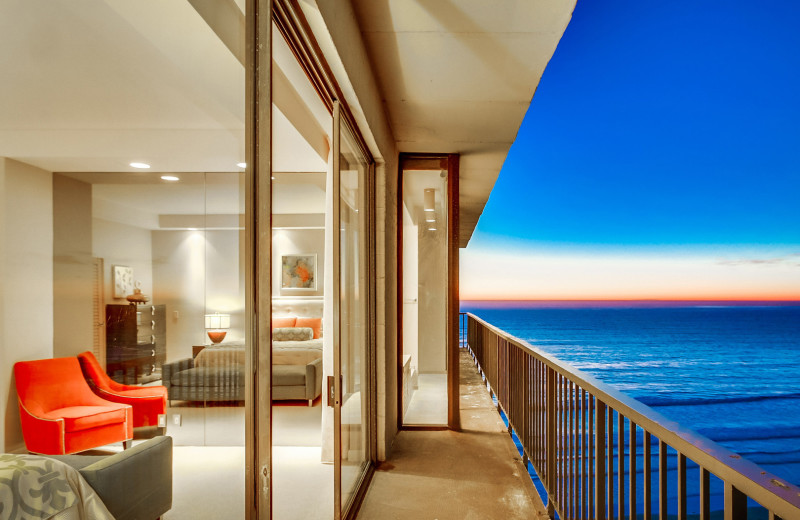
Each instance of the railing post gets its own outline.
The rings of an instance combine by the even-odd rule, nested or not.
[[[724,520],[746,520],[747,516],[747,497],[742,492],[735,488],[732,484],[725,482],[724,493]]]
[[[606,426],[605,422],[606,416],[606,406],[600,399],[596,399],[595,416],[595,430],[594,434],[595,438],[595,451],[594,455],[595,461],[595,481],[594,492],[595,496],[594,503],[595,509],[594,514],[594,518],[598,520],[606,518],[606,491],[605,487],[606,479],[605,470],[606,466],[605,462],[606,450]]]
[[[547,440],[546,459],[547,475],[546,485],[548,497],[547,510],[548,515],[551,519],[555,517],[555,505],[558,501],[554,495],[557,491],[556,478],[557,445],[556,440],[556,373],[552,368],[548,367],[546,371],[547,394],[546,395],[546,416]]]

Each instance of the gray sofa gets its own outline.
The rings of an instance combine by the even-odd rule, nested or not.
[[[153,520],[163,515],[172,507],[172,438],[168,436],[158,436],[136,445],[131,448],[115,454],[98,456],[82,455],[46,456],[65,463],[77,469],[101,499],[108,510],[116,520]]]

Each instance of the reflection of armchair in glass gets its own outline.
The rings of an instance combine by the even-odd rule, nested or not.
[[[130,406],[107,401],[94,394],[85,379],[76,357],[17,362],[14,368],[23,435],[27,449],[32,452],[49,455],[70,454],[122,441],[126,447],[133,434],[133,413]]]
[[[141,386],[125,385],[115,382],[107,375],[91,352],[85,351],[78,356],[83,372],[94,392],[99,396],[109,401],[133,406],[133,427],[152,426],[158,426],[158,416],[166,413],[167,399],[167,389],[163,386]]]

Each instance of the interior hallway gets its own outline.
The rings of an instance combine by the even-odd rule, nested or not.
[[[520,457],[468,353],[462,349],[460,356],[461,432],[445,431],[401,431],[394,441],[391,458],[379,465],[364,499],[358,519],[436,519],[440,520],[489,519],[514,519],[547,518],[544,506],[524,468]]]

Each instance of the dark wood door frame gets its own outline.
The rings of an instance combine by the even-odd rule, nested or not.
[[[459,154],[411,153],[400,153],[398,163],[397,236],[397,389],[397,430],[460,430],[459,357],[459,190]],[[447,267],[448,265],[446,327],[448,412],[447,425],[438,426],[404,425],[403,420],[403,213],[403,170],[414,169],[444,169],[447,173],[447,191],[448,195],[447,214]]]

